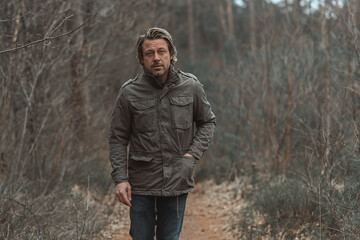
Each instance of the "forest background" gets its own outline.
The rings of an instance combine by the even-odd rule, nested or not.
[[[171,33],[179,52],[176,67],[196,75],[203,84],[217,119],[216,136],[197,169],[197,181],[211,178],[218,182],[250,179],[247,190],[238,189],[251,204],[240,212],[235,213],[234,229],[247,239],[264,234],[269,227],[272,237],[281,233],[288,240],[300,232],[320,238],[344,238],[357,239],[360,235],[360,208],[358,199],[360,194],[360,97],[360,4],[358,0],[286,0],[273,2],[264,0],[178,0],[96,1],[24,0],[4,1],[0,3],[0,139],[0,238],[13,239],[83,239],[96,235],[105,223],[97,220],[99,200],[112,189],[107,143],[110,114],[120,85],[142,71],[135,57],[135,45],[138,35],[153,26],[163,27]],[[254,215],[261,213],[266,221],[260,225],[254,222]],[[76,193],[79,186],[87,192],[85,196]],[[88,200],[91,192],[93,201]]]

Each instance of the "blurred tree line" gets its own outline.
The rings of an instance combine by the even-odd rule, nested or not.
[[[12,207],[7,199],[14,199],[17,193],[29,194],[26,189],[31,184],[31,199],[41,199],[64,186],[70,186],[75,182],[94,185],[101,193],[110,185],[107,152],[107,144],[109,117],[118,91],[122,83],[143,71],[135,59],[135,44],[138,36],[151,26],[163,27],[172,34],[179,53],[177,67],[185,71],[195,73],[204,86],[217,118],[216,136],[197,172],[199,178],[233,179],[241,175],[262,173],[274,176],[296,174],[304,178],[309,189],[316,189],[320,186],[342,186],[348,178],[359,176],[360,130],[359,68],[360,54],[360,3],[356,0],[285,0],[276,4],[266,0],[177,0],[99,1],[15,0],[1,2],[0,15],[0,123],[0,172],[2,204],[0,222],[9,223],[9,216],[5,214]],[[15,234],[15,228],[3,232]],[[358,182],[353,193],[360,189]]]

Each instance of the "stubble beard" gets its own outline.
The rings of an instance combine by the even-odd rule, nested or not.
[[[164,68],[166,67],[162,64],[155,64],[151,66],[151,70],[154,70],[151,72],[153,72],[152,74],[156,77],[160,77],[164,75],[167,71],[168,70]],[[157,71],[153,69],[157,67],[161,67],[161,70]]]

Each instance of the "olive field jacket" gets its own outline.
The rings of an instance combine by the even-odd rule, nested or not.
[[[126,82],[120,89],[111,118],[109,143],[110,147],[110,159],[113,170],[111,174],[115,184],[130,182],[132,193],[142,195],[165,196],[174,196],[192,191],[194,186],[194,170],[196,163],[207,149],[215,131],[215,116],[212,111],[201,84],[194,75],[175,70],[171,67],[168,78],[164,85],[160,84],[152,74],[144,73],[137,77]],[[194,157],[183,156],[187,153]]]

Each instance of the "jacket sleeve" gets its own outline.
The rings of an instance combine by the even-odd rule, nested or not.
[[[216,122],[215,116],[211,109],[211,107],[206,97],[205,91],[200,83],[196,81],[194,88],[194,110],[193,114],[194,118],[194,121],[196,125],[196,131],[191,145],[190,145],[188,153],[192,155],[197,159],[200,159],[205,151],[207,150],[208,146],[212,139],[214,134]]]
[[[129,142],[131,129],[131,110],[130,105],[126,97],[125,89],[121,89],[117,98],[116,103],[111,116],[110,123],[110,134],[109,141],[110,149],[109,158],[111,163],[112,169],[111,175],[114,183],[117,184],[128,181],[127,172],[127,147]]]

